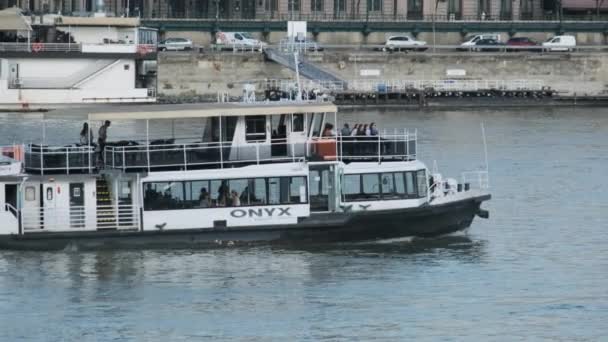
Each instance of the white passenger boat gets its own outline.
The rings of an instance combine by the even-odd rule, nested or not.
[[[338,127],[337,107],[329,103],[305,102],[280,103],[228,103],[201,105],[162,105],[114,107],[110,110],[97,110],[72,118],[89,122],[91,128],[108,119],[118,126],[121,120],[136,120],[146,126],[146,137],[141,141],[131,138],[108,143],[101,162],[93,145],[49,146],[43,143],[12,147],[20,151],[12,156],[23,161],[22,171],[0,175],[0,248],[61,249],[71,246],[90,248],[189,246],[213,244],[358,241],[414,236],[435,236],[467,229],[476,215],[487,217],[487,211],[480,209],[482,202],[489,199],[487,171],[465,173],[460,181],[442,178],[438,173],[430,173],[425,164],[416,159],[417,132],[397,129],[374,136],[333,136],[330,132],[328,124]],[[150,121],[168,126],[177,119],[198,121],[203,126],[199,137],[184,139],[169,137],[162,140],[151,140]],[[53,120],[55,113],[39,113],[43,121]]]

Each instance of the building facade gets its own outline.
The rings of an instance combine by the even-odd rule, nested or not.
[[[461,20],[529,20],[556,19],[559,14],[569,13],[569,3],[584,13],[600,13],[600,9],[594,8],[595,0],[572,1],[564,0],[0,0],[0,8],[18,6],[34,13],[60,13],[64,15],[78,15],[98,11],[97,1],[104,2],[104,12],[117,16],[139,16],[147,18],[224,19],[310,20],[434,20],[440,21]],[[601,7],[602,12],[608,6],[608,2]],[[587,3],[586,8],[581,8],[581,2]]]

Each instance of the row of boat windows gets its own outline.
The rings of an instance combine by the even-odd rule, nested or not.
[[[307,203],[307,190],[306,178],[301,176],[293,177],[275,177],[220,180],[199,180],[189,181],[155,182],[144,183],[144,210],[165,210],[203,208],[253,206]]]
[[[385,200],[402,199],[423,198],[427,196],[427,182],[424,169],[417,171],[378,173],[353,174],[343,175],[342,191],[344,202],[355,201],[362,201]]]

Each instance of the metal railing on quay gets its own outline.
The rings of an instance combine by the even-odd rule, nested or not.
[[[250,45],[244,44],[238,44],[235,43],[231,44],[210,44],[210,50],[220,52],[225,51],[229,51],[233,53],[257,53],[262,52],[267,45],[264,43]]]
[[[470,80],[447,79],[443,80],[352,80],[348,82],[348,91],[358,91],[382,93],[401,92],[412,90],[419,90],[432,89],[436,91],[468,91],[491,90],[516,91],[539,91],[545,88],[544,82],[540,80]]]
[[[24,233],[52,231],[77,231],[106,229],[113,230],[136,230],[140,228],[139,207],[135,205],[109,205],[93,207],[78,206],[47,208],[25,208],[21,209],[21,224]]]
[[[223,15],[217,18],[215,13],[177,12],[163,13],[152,16],[144,16],[143,20],[154,20],[209,21],[222,23],[228,21],[267,21],[271,22],[280,21],[299,20],[313,22],[355,21],[360,22],[402,22],[406,21],[421,22],[526,22],[534,21],[545,22],[561,22],[568,21],[577,22],[604,21],[608,20],[608,15],[603,13],[599,15],[593,13],[577,15],[573,14],[545,14],[520,13],[517,18],[513,12],[507,12],[495,14],[486,14],[464,15],[459,12],[432,15],[419,12],[410,12],[406,15],[387,13],[372,12],[366,13],[322,12],[302,13],[298,11],[287,13],[270,12],[266,13],[259,13],[253,16],[245,16],[239,15],[229,16]]]

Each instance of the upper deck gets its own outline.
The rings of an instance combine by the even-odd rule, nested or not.
[[[55,15],[47,15],[38,22],[36,17],[25,17],[16,8],[11,8],[0,11],[0,33],[0,57],[39,58],[67,58],[110,57],[119,56],[124,58],[145,59],[156,59],[157,43],[157,30],[140,26],[140,20],[136,18],[100,17],[74,17]]]
[[[374,135],[342,135],[333,128],[341,126],[338,120],[336,106],[330,103],[309,102],[266,103],[219,103],[215,104],[130,106],[113,107],[109,110],[95,108],[85,115],[80,114],[75,117],[87,120],[92,128],[96,122],[125,120],[146,121],[146,138],[142,140],[132,137],[113,138],[109,128],[109,137],[102,155],[94,142],[84,145],[50,146],[44,143],[27,145],[24,152],[24,166],[27,173],[48,174],[95,173],[102,169],[119,170],[123,172],[146,172],[176,170],[218,169],[255,164],[313,161],[341,161],[345,162],[362,161],[407,161],[416,159],[417,147],[417,132],[404,129],[382,129]],[[184,137],[168,136],[161,139],[150,139],[149,120],[162,120],[163,125],[169,125],[175,120],[203,120],[205,124],[200,137]],[[43,120],[52,120],[54,113],[41,114]]]

